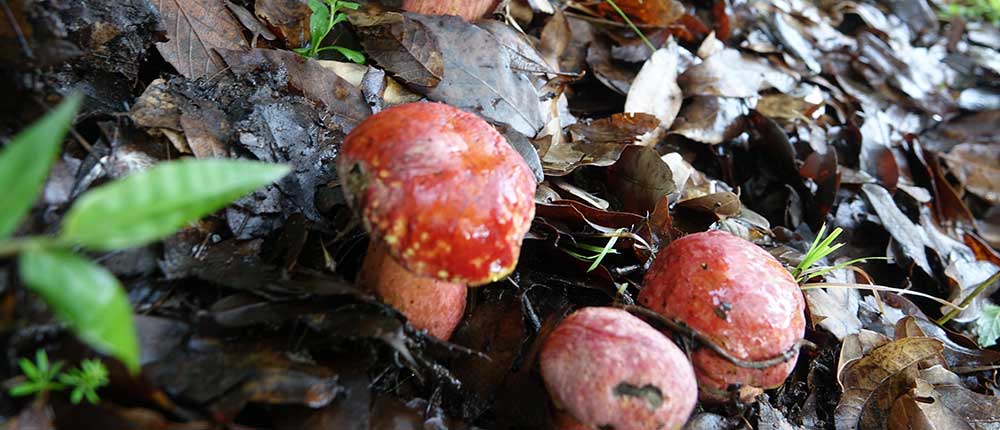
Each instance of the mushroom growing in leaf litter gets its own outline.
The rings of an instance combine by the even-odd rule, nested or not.
[[[555,417],[561,428],[614,429],[618,430],[679,429],[685,424],[697,401],[698,393],[694,372],[684,353],[663,334],[628,312],[617,308],[593,307],[578,310],[563,320],[545,341],[539,356],[540,370],[548,392],[562,415]]]
[[[739,365],[706,348],[699,348],[691,353],[702,400],[725,402],[736,389],[740,391],[742,401],[749,401],[757,391],[780,386],[795,366],[799,345],[805,330],[804,299],[798,285],[788,271],[771,255],[752,243],[723,231],[711,231],[689,235],[673,242],[659,253],[645,276],[643,288],[638,297],[640,304],[667,317],[683,323],[706,336],[731,356],[743,361],[767,363],[759,366]]]
[[[395,263],[416,277],[432,278],[445,283],[475,286],[497,281],[507,276],[517,264],[522,241],[534,215],[535,179],[526,162],[493,127],[477,116],[445,104],[420,102],[394,106],[366,119],[347,135],[338,158],[338,170],[349,205],[358,212],[373,241],[384,247],[388,262]],[[426,281],[405,281],[398,276],[402,271],[386,268],[386,264],[365,262],[365,270],[394,270],[392,285],[375,288],[383,298],[409,296],[411,293],[387,294],[385,288],[407,288]],[[362,275],[362,279],[379,280],[382,276]],[[406,307],[398,303],[389,303],[401,309]],[[426,326],[415,320],[415,326]]]
[[[403,0],[401,7],[404,10],[411,12],[430,15],[454,15],[459,16],[469,21],[473,21],[482,18],[495,10],[499,2],[498,0]]]

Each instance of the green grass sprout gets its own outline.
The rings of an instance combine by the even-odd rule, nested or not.
[[[613,248],[619,238],[622,237],[625,229],[621,228],[605,236],[610,238],[606,244],[602,247],[579,243],[572,244],[573,247],[580,250],[593,252],[589,255],[563,248],[559,248],[564,252],[582,261],[592,261],[591,265],[587,270],[588,273],[596,269],[608,254],[620,254]]]

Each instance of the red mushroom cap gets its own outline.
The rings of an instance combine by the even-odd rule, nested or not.
[[[469,285],[480,285],[502,279],[516,267],[522,242],[534,215],[534,177],[525,161],[494,128],[477,116],[445,104],[420,102],[394,106],[366,119],[347,136],[338,157],[338,169],[350,205],[361,213],[365,224],[375,240],[385,243],[391,255],[405,268],[417,274]]]
[[[804,299],[798,285],[787,270],[771,255],[752,243],[721,230],[689,235],[673,242],[659,253],[645,276],[643,288],[638,297],[641,304],[665,316],[679,320],[710,337],[731,355],[739,359],[758,361],[775,358],[794,347],[803,337],[805,328]],[[756,388],[772,388],[782,384],[795,365],[795,358],[764,369],[751,369],[738,366],[704,347],[692,353],[692,358],[703,400],[725,401],[730,384]]]
[[[404,10],[411,12],[430,15],[457,15],[469,21],[477,20],[494,11],[500,0],[403,0],[401,7]]]
[[[548,391],[557,406],[586,428],[643,429],[678,429],[683,426],[696,404],[698,393],[693,369],[684,353],[668,338],[638,318],[621,309],[601,307],[579,309],[562,321],[545,341],[539,356],[540,370]],[[573,428],[572,421],[562,417],[561,427]]]

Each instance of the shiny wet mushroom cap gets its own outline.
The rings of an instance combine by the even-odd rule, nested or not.
[[[474,286],[493,282],[507,276],[517,264],[522,241],[529,228],[535,211],[533,197],[535,180],[527,164],[496,130],[478,116],[444,104],[419,102],[394,106],[366,119],[347,136],[338,157],[338,169],[349,204],[360,214],[373,239],[385,244],[390,255],[404,267],[418,275]]]
[[[691,360],[695,368],[702,400],[719,402],[729,399],[734,389],[745,389],[749,394],[781,385],[795,366],[798,354],[797,345],[803,339],[805,328],[804,299],[798,285],[788,271],[771,255],[752,243],[721,230],[688,235],[675,241],[660,251],[647,273],[638,299],[640,304],[665,316],[679,321],[709,337],[730,355],[741,360],[763,362],[784,356],[784,361],[762,368],[742,367],[727,360],[707,348],[700,348],[692,352]],[[751,401],[753,396],[739,400]]]

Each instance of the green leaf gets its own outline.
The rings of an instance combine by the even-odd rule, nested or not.
[[[211,159],[199,160],[188,159],[161,163],[146,171],[140,172],[88,192],[78,200],[65,216],[61,240],[99,250],[114,250],[144,245],[167,236],[189,223],[218,210],[240,197],[281,178],[289,172],[288,166],[240,160]]]
[[[604,258],[614,246],[620,236],[618,236],[626,230],[623,228],[619,228],[621,229],[616,230],[614,234],[609,240],[605,246],[597,256],[593,263],[587,270],[588,273],[596,269],[600,264]]]
[[[347,48],[336,46],[331,47],[334,49],[346,58],[351,61],[358,64],[362,64],[365,62],[365,58],[363,54],[357,51]]]
[[[11,388],[8,392],[10,396],[15,397],[21,397],[31,395],[42,391],[41,385],[31,382],[25,382]]]
[[[329,31],[330,13],[329,7],[322,0],[309,0],[308,4],[312,12],[310,20],[311,47],[315,50],[326,36]]]
[[[0,190],[4,190],[3,203],[0,207],[0,240],[9,237],[23,217],[27,214],[41,190],[52,164],[58,156],[61,144],[71,124],[82,101],[82,96],[78,93],[66,98],[62,103],[39,120],[15,136],[0,154]]]
[[[139,369],[139,350],[132,315],[132,309],[124,291],[116,278],[105,269],[67,251],[30,247],[20,254],[19,271],[27,286],[43,298],[57,317],[67,324],[81,339],[96,349],[120,360],[133,372]]]
[[[38,369],[31,361],[25,358],[19,359],[19,366],[23,374],[30,380],[39,380],[42,374]]]
[[[982,313],[976,322],[976,331],[979,345],[985,348],[993,346],[997,344],[998,339],[1000,339],[1000,306],[990,304],[986,304],[983,309]]]

